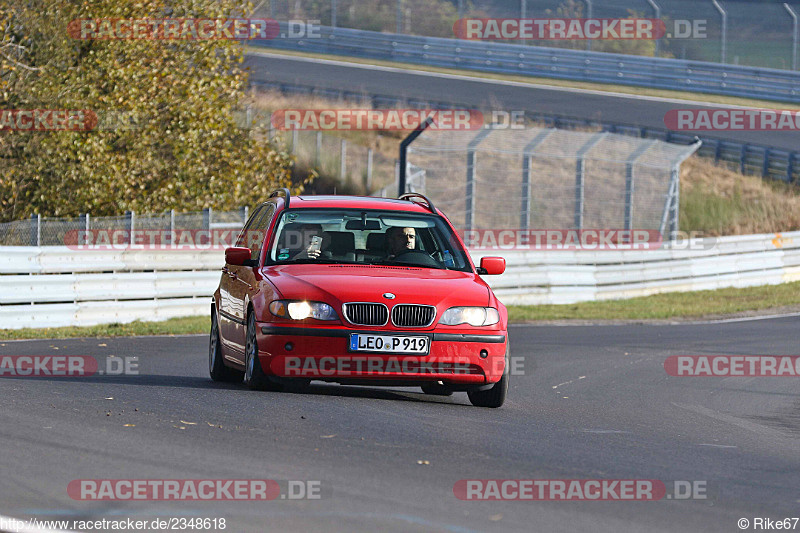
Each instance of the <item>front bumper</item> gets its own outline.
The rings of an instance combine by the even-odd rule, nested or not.
[[[495,330],[485,333],[460,333],[440,331],[387,330],[373,329],[349,329],[341,327],[318,327],[277,325],[268,323],[259,323],[257,329],[260,362],[265,373],[278,377],[318,379],[337,382],[388,381],[413,384],[422,382],[439,381],[453,385],[484,385],[498,382],[506,368],[506,332]],[[395,354],[348,351],[350,333],[365,333],[385,335],[428,336],[430,348],[428,355]]]

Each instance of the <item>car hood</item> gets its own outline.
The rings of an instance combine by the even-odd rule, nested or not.
[[[450,270],[388,266],[330,265],[300,264],[265,267],[262,272],[275,286],[284,298],[313,300],[339,304],[350,302],[381,302],[390,305],[400,303],[414,303],[438,306],[440,312],[450,306],[461,305],[486,306],[490,302],[489,288],[481,278],[472,273]],[[396,295],[394,299],[383,298],[384,292]]]

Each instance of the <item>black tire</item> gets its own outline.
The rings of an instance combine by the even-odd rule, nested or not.
[[[430,382],[432,383],[427,383],[421,386],[422,391],[426,394],[430,395],[447,396],[451,396],[454,392],[446,386],[440,384],[436,382]]]
[[[211,329],[209,339],[209,373],[212,380],[219,382],[241,382],[243,377],[243,372],[225,366],[221,351],[220,336],[216,313],[213,313]]]
[[[479,407],[498,408],[504,404],[507,395],[509,376],[509,367],[510,363],[509,356],[509,348],[507,343],[506,351],[504,372],[500,380],[487,390],[468,391],[468,397],[473,406]]]
[[[248,315],[245,349],[245,363],[244,382],[251,390],[272,391],[278,391],[283,389],[280,385],[272,382],[268,376],[264,373],[257,355],[258,351],[257,347],[255,317],[251,311]]]

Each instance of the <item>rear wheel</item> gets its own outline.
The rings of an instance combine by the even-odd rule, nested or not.
[[[219,329],[216,313],[212,314],[212,322],[209,340],[209,373],[212,380],[220,382],[240,382],[243,376],[242,372],[228,367],[224,365],[221,347]]]
[[[500,380],[487,390],[468,391],[468,397],[473,406],[480,407],[497,408],[502,406],[507,396],[509,376],[509,348],[507,343],[505,362],[505,368],[502,376]]]
[[[273,383],[263,371],[258,355],[258,349],[256,337],[255,315],[251,312],[248,316],[245,349],[245,365],[244,382],[251,390],[270,390],[277,391],[283,389],[280,385]]]

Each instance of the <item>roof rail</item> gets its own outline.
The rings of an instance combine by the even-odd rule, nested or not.
[[[431,200],[425,196],[419,193],[412,192],[403,194],[398,198],[401,200],[407,200],[421,205],[420,202],[416,202],[410,198],[420,198],[424,200],[427,205],[424,206],[434,214],[438,214]]]
[[[268,198],[272,198],[278,196],[282,193],[285,199],[285,204],[284,209],[288,209],[290,201],[291,195],[289,188],[280,188],[273,191],[269,194]]]

